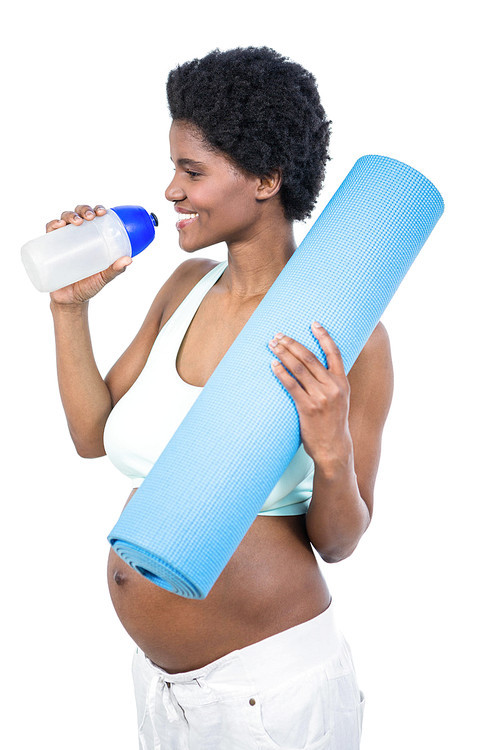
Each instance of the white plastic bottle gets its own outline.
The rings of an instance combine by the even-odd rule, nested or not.
[[[42,292],[52,292],[108,268],[115,260],[126,255],[134,257],[149,245],[155,237],[155,227],[159,225],[155,214],[150,214],[140,206],[126,205],[107,209],[106,214],[79,225],[68,224],[62,228],[45,234],[24,244],[21,250],[21,258],[30,279],[36,288]]]

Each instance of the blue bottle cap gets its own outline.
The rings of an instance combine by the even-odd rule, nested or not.
[[[125,205],[112,208],[122,222],[129,237],[132,249],[132,257],[143,251],[153,240],[155,236],[155,227],[158,226],[158,220],[154,213],[149,214],[143,207],[134,205]]]

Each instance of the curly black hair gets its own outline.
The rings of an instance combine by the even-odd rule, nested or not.
[[[268,47],[249,47],[222,51],[215,49],[204,57],[183,63],[169,73],[166,86],[168,105],[172,119],[191,122],[199,129],[208,145],[223,153],[239,167],[254,175],[265,176],[276,170],[281,170],[282,185],[279,193],[287,221],[302,220],[310,217],[324,180],[331,124],[321,104],[314,76],[301,66]]]

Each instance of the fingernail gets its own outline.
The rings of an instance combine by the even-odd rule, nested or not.
[[[312,325],[317,328],[321,328],[321,326],[317,321],[313,321]]]
[[[283,338],[284,334],[280,332],[280,333],[275,334],[275,338],[278,339],[279,339]]]
[[[87,217],[91,217],[94,216],[94,212],[89,210],[88,211],[87,210],[85,214]]]

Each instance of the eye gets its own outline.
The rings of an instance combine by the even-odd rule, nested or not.
[[[186,174],[188,174],[190,178],[194,178],[200,176],[200,173],[195,172],[191,170],[186,170]]]

